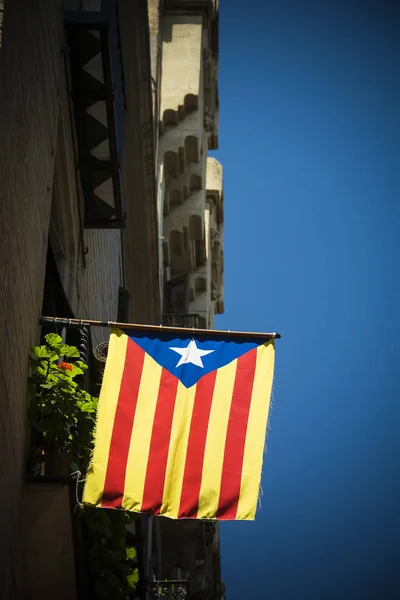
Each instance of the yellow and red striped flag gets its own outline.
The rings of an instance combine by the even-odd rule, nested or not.
[[[84,491],[84,502],[98,507],[116,508],[177,518],[236,519],[254,519],[258,497],[274,364],[274,340],[239,338],[231,335],[211,337],[213,332],[201,335],[163,330],[159,332],[112,329],[108,354],[99,403],[94,452]]]

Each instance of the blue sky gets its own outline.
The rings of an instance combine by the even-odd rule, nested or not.
[[[225,314],[215,320],[218,328],[282,332],[282,339],[277,344],[274,392],[262,481],[262,507],[255,522],[222,524],[222,566],[230,600],[268,599],[273,600],[393,600],[400,597],[399,489],[400,447],[399,307],[400,141],[400,3],[381,0],[272,0],[258,1],[220,0],[220,148],[214,155],[224,164],[225,208]]]

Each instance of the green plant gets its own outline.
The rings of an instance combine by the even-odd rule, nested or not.
[[[86,541],[89,550],[87,558],[88,574],[88,597],[98,600],[113,598],[113,600],[126,600],[136,587],[139,577],[139,573],[136,564],[136,549],[132,546],[126,546],[127,525],[132,521],[133,517],[122,511],[86,508],[82,517]]]
[[[33,433],[32,463],[39,463],[55,453],[65,453],[77,462],[79,470],[85,475],[89,465],[92,449],[98,399],[90,396],[79,383],[79,377],[83,376],[88,366],[80,359],[79,351],[76,347],[63,344],[61,337],[55,334],[47,334],[45,338],[45,344],[33,348],[30,355],[31,373],[28,382],[30,395],[29,420]],[[135,518],[122,511],[114,511],[85,507],[80,516],[84,534],[86,550],[85,558],[88,580],[87,598],[91,600],[105,600],[109,598],[116,600],[126,600],[136,587],[138,580],[138,570],[136,564],[136,549],[132,546],[127,546],[127,525]]]
[[[33,348],[30,355],[31,373],[28,382],[30,395],[29,416],[29,422],[35,434],[34,446],[44,454],[56,451],[63,451],[83,464],[86,469],[90,458],[97,405],[98,399],[90,396],[78,383],[75,378],[83,375],[88,366],[80,359],[78,348],[63,343],[61,337],[55,334],[49,334],[45,336],[45,344]]]

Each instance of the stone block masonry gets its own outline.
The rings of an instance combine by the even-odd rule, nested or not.
[[[25,458],[26,436],[26,383],[28,364],[28,350],[38,337],[37,321],[41,309],[52,187],[59,104],[60,51],[63,45],[62,8],[60,0],[13,0],[7,3],[2,32],[2,47],[0,51],[0,484],[0,599],[5,600],[17,598],[19,575],[22,565],[21,541],[23,534],[19,529],[19,501]]]

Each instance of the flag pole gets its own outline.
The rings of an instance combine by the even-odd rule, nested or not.
[[[130,329],[140,331],[150,331],[155,333],[162,331],[173,333],[183,333],[187,334],[190,330],[199,335],[205,335],[210,337],[217,336],[231,336],[237,338],[253,338],[269,340],[274,339],[281,339],[281,334],[274,332],[267,333],[263,332],[233,331],[227,330],[216,330],[193,328],[176,327],[159,325],[150,325],[130,323],[124,323],[112,321],[107,321],[84,319],[66,318],[42,316],[39,320],[40,325],[50,324],[66,326],[71,326],[88,327],[93,326],[100,327],[117,328],[125,330]]]

